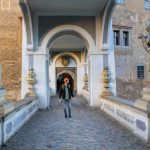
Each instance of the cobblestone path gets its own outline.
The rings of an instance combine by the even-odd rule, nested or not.
[[[3,150],[150,150],[150,145],[146,144],[139,139],[129,131],[121,125],[102,112],[101,110],[90,110],[87,105],[84,99],[80,97],[77,97],[72,100],[72,118],[64,119],[63,109],[63,105],[59,103],[57,98],[52,98],[52,106],[53,106],[51,110],[43,111],[39,111],[32,117],[30,121],[28,121],[20,131],[10,139],[2,149]]]

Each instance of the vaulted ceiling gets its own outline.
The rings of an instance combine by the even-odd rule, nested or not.
[[[51,47],[51,50],[57,50],[55,51],[63,50],[67,50],[69,49],[74,50],[78,50],[83,49],[84,51],[85,46],[82,40],[79,38],[75,36],[71,35],[65,35],[60,37],[54,41]]]

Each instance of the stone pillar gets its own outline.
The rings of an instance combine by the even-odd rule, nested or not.
[[[51,62],[51,64],[49,68],[49,77],[51,81],[50,88],[51,88],[51,92],[52,96],[57,94],[57,90],[56,83],[57,80],[56,73],[55,63],[53,62]]]
[[[99,53],[100,54],[93,54],[89,55],[89,85],[90,101],[90,106],[95,107],[99,107],[100,105],[99,95],[103,88],[102,83],[101,85],[98,81],[102,80],[101,79],[100,73],[103,71],[103,64],[104,62],[103,57],[104,59],[103,54]]]
[[[35,52],[34,55],[34,65],[33,63],[34,72],[36,72],[36,81],[37,81],[35,85],[36,93],[38,97],[38,105],[40,109],[45,109],[49,107],[50,102],[50,98],[49,81],[49,66],[48,62],[49,56],[46,54],[40,54]]]

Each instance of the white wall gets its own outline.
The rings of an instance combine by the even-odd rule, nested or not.
[[[51,95],[56,95],[56,91],[57,93],[56,88],[56,79],[57,81],[56,76],[56,69],[55,62],[52,62],[49,67],[49,75],[50,83]]]
[[[35,91],[38,97],[38,104],[40,109],[43,109],[48,108],[50,102],[49,85],[48,73],[47,62],[48,59],[47,55],[43,54],[35,54],[34,57],[34,70],[36,77],[35,76],[37,83],[36,81],[35,87]]]
[[[100,97],[99,97],[102,90],[103,86],[101,83],[101,74],[103,70],[103,55],[101,54],[92,54],[94,55],[90,55],[90,66],[89,75],[90,73],[89,79],[90,83],[89,81],[90,87],[89,86],[90,90],[89,88],[90,95],[90,106],[99,107],[100,105]]]
[[[110,84],[110,89],[113,93],[113,94],[115,97],[117,93],[116,90],[116,73],[115,62],[114,47],[114,39],[113,34],[112,23],[111,21],[110,27],[110,31],[109,44],[110,46],[108,52],[108,63],[110,74],[111,81]]]

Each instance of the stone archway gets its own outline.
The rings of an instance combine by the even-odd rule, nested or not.
[[[77,92],[77,76],[76,72],[74,72],[68,69],[66,69],[62,71],[56,74],[58,75],[56,75],[57,79],[58,79],[60,75],[66,74],[70,75],[73,81],[73,92],[74,90],[76,94]],[[76,70],[76,69],[75,68],[75,70]]]
[[[98,0],[98,4],[103,3],[102,7],[98,7],[98,9],[96,12],[100,12],[100,14],[95,14],[95,9],[93,9],[91,13],[94,14],[95,20],[91,22],[93,22],[95,29],[92,31],[94,36],[91,35],[88,29],[84,27],[84,26],[88,26],[87,21],[83,22],[79,19],[79,23],[70,21],[76,16],[77,17],[83,14],[75,7],[73,12],[72,12],[72,8],[76,5],[72,5],[71,0],[69,3],[71,4],[68,8],[68,11],[64,12],[64,15],[70,16],[69,22],[65,22],[59,23],[54,26],[49,23],[47,28],[43,33],[41,38],[39,38],[40,29],[39,27],[43,28],[45,25],[43,21],[39,22],[39,16],[44,17],[48,14],[53,17],[57,16],[62,16],[62,12],[56,11],[62,9],[60,5],[58,8],[53,7],[50,9],[46,9],[47,6],[52,6],[50,1],[47,1],[47,3],[43,3],[40,1],[38,3],[32,0],[28,4],[28,0],[19,0],[22,10],[24,16],[23,35],[24,37],[22,50],[23,54],[22,74],[25,75],[31,67],[33,68],[36,75],[36,81],[35,87],[38,97],[38,104],[40,108],[48,108],[50,101],[49,78],[48,74],[49,70],[49,66],[50,50],[51,46],[55,40],[57,38],[63,35],[74,35],[80,38],[86,46],[88,54],[88,61],[87,59],[89,74],[88,73],[89,89],[89,106],[95,106],[100,105],[99,95],[103,88],[102,84],[97,84],[102,78],[100,74],[103,70],[105,64],[110,68],[110,71],[112,80],[111,85],[113,93],[116,94],[116,80],[115,69],[114,50],[113,37],[112,33],[111,17],[112,12],[117,0],[108,0],[106,1],[102,0]],[[28,85],[26,81],[26,76],[22,76],[22,97],[26,96]],[[78,72],[78,76],[80,79],[81,84],[79,90],[82,96],[83,91],[82,90],[83,81],[82,77],[84,72],[82,68],[82,72]],[[84,11],[85,16],[90,17],[92,15],[88,15],[90,6],[86,7],[81,7]],[[82,61],[78,67],[84,67],[82,65],[85,61]],[[63,9],[65,10],[66,6],[65,1],[62,0],[64,3]],[[36,13],[35,7],[39,8],[39,13]],[[54,10],[54,14],[51,14],[50,10]],[[42,15],[42,9],[46,14]],[[32,28],[34,28],[34,34],[32,34]],[[84,5],[87,5],[86,1],[84,0]],[[85,24],[83,27],[81,24]],[[94,5],[97,7],[97,4]],[[55,71],[56,70],[50,70]]]
[[[79,91],[79,84],[78,84],[79,82],[81,86],[81,78],[78,78],[79,74],[79,72],[81,69],[81,65],[82,65],[80,60],[77,55],[72,52],[62,52],[58,54],[51,59],[51,62],[49,68],[49,75],[50,81],[51,95],[53,96],[57,94],[57,80],[60,75],[64,73],[67,74],[69,74],[73,80],[74,82],[75,80],[74,88],[75,94],[80,94]],[[70,60],[69,66],[63,66],[61,60],[64,57],[62,56],[66,56],[70,57],[71,62]]]
[[[96,50],[96,46],[94,40],[90,34],[85,30],[81,27],[76,25],[62,25],[57,27],[56,27],[48,32],[43,39],[43,42],[42,40],[41,45],[39,51],[40,51],[44,54],[47,54],[47,49],[49,49],[49,48],[55,39],[62,35],[69,34],[74,34],[82,39],[85,44],[86,45],[88,50],[90,51],[94,51]]]

